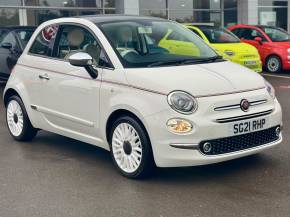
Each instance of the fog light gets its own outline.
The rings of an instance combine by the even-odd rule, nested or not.
[[[207,142],[203,144],[203,150],[205,153],[209,153],[212,149],[212,147],[211,143]]]
[[[184,134],[192,132],[193,126],[190,121],[188,121],[184,119],[175,118],[173,119],[168,120],[167,124],[167,128],[168,128],[170,132],[180,134]]]
[[[279,137],[281,132],[281,128],[279,127],[277,127],[275,131],[276,132],[276,136]]]

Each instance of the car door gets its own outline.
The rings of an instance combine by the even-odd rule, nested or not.
[[[0,51],[0,77],[6,79],[9,77],[11,70],[14,66],[16,63],[18,58],[19,58],[21,51],[20,52],[21,49],[19,44],[17,41],[13,32],[9,32],[3,38],[1,42]],[[9,45],[12,47],[7,47]]]
[[[34,98],[38,99],[35,106],[36,109],[43,114],[48,125],[55,131],[62,132],[62,134],[80,138],[80,137],[98,140],[100,134],[99,127],[100,99],[99,99],[101,80],[103,69],[101,65],[104,65],[106,61],[104,53],[96,37],[87,29],[81,26],[66,24],[58,27],[58,32],[54,43],[54,47],[51,58],[43,58],[39,63],[41,69],[38,74],[40,82],[39,87],[42,91],[38,93],[34,92]],[[84,68],[71,65],[68,60],[70,55],[78,52],[85,52],[90,54],[93,58],[94,67],[98,74],[98,78],[94,80]],[[46,35],[41,33],[41,36]]]
[[[239,35],[238,35],[241,40],[242,41],[246,43],[250,44],[257,48],[262,59],[263,59],[268,48],[267,45],[269,42],[266,38],[261,31],[255,28],[243,28],[239,33]],[[257,42],[255,39],[256,37],[260,37],[262,39],[262,43]]]

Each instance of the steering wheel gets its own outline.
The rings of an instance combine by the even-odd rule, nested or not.
[[[122,57],[123,57],[128,54],[131,53],[138,54],[139,56],[139,54],[135,49],[121,48],[117,48],[117,49]]]

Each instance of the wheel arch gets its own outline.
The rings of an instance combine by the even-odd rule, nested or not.
[[[279,58],[281,62],[283,68],[283,60],[281,56],[282,55],[280,55],[276,53],[271,53],[269,54],[265,57],[265,67],[267,62],[267,61],[271,56],[275,56]]]
[[[106,126],[105,130],[106,136],[106,140],[109,144],[109,140],[110,132],[114,123],[119,117],[124,116],[128,116],[133,118],[140,124],[142,128],[144,128],[146,135],[151,145],[151,142],[149,134],[145,124],[140,117],[133,112],[127,109],[121,108],[123,109],[117,109],[112,112],[111,113],[108,118],[106,122]]]
[[[13,96],[15,95],[21,98],[22,99],[20,95],[16,90],[12,88],[8,88],[5,92],[3,98],[4,102],[4,106],[6,107],[8,102],[8,99]]]

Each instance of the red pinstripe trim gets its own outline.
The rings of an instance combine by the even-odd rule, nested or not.
[[[102,82],[112,84],[126,87],[136,89],[143,91],[167,96],[167,95],[168,94],[157,91],[140,87],[128,84],[112,81],[106,80],[94,79],[94,80],[90,78],[82,76],[74,75],[61,72],[55,70],[45,69],[38,67],[22,64],[18,64],[18,65],[30,68],[32,68],[40,70],[47,71],[55,73],[69,76],[73,77],[77,77],[80,78],[94,81],[98,82]]]

